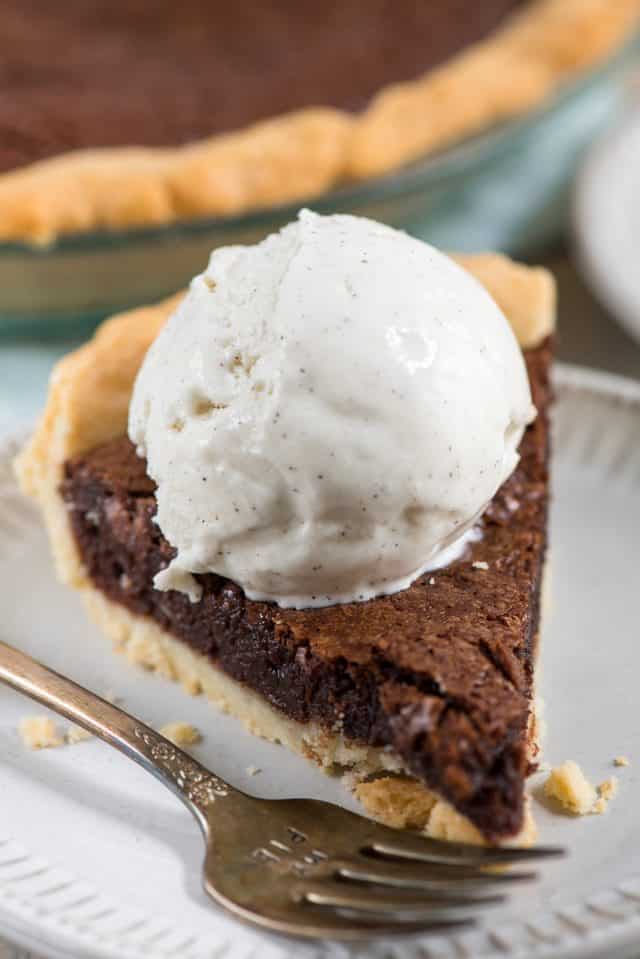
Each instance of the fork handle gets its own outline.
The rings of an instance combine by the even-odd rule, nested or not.
[[[140,765],[176,794],[195,816],[206,835],[208,811],[213,803],[226,797],[242,795],[160,734],[128,713],[0,640],[0,680],[77,724],[115,748]]]

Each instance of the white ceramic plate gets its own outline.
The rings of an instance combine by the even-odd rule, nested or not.
[[[566,367],[559,371],[556,417],[555,493],[552,520],[554,602],[545,631],[543,695],[547,703],[547,761],[575,758],[596,782],[613,774],[613,757],[626,753],[633,766],[619,770],[620,790],[606,815],[574,819],[552,812],[534,800],[542,840],[568,846],[568,859],[543,865],[540,881],[519,889],[507,906],[487,913],[478,930],[444,936],[381,943],[361,949],[360,955],[406,959],[469,957],[582,957],[628,955],[640,941],[640,717],[638,694],[640,639],[638,628],[640,501],[640,384]],[[345,956],[345,947],[305,946],[256,933],[232,921],[206,901],[199,888],[200,836],[188,813],[144,772],[96,740],[38,753],[25,750],[15,729],[21,717],[41,712],[40,708],[0,686],[0,933],[45,956],[114,959],[223,959]],[[0,458],[0,630],[2,637],[100,692],[115,690],[130,710],[154,724],[185,718],[206,733],[196,755],[234,784],[264,795],[294,794],[344,799],[340,787],[297,757],[245,734],[236,722],[214,712],[204,701],[187,697],[172,684],[130,668],[87,623],[76,597],[55,583],[44,535],[35,514],[17,492],[8,469],[11,441]],[[247,775],[250,764],[263,770],[257,777]]]
[[[574,222],[579,258],[586,279],[602,303],[636,340],[640,340],[640,271],[638,267],[638,253],[640,233],[640,107],[626,115],[620,124],[591,148],[576,183],[574,209]]]

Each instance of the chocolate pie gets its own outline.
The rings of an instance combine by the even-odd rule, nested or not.
[[[64,233],[155,224],[201,216],[224,216],[323,193],[336,184],[381,175],[504,119],[530,110],[577,73],[604,58],[632,31],[640,16],[640,0],[492,0],[470,4],[462,0],[430,0],[422,3],[344,0],[313,5],[284,0],[232,4],[130,0],[69,0],[61,11],[46,0],[5,0],[0,41],[0,239],[49,242]]]
[[[554,323],[554,289],[550,275],[493,254],[457,258],[484,284],[507,316],[523,350],[538,416],[523,435],[520,464],[496,494],[481,521],[482,533],[453,564],[419,578],[405,590],[365,602],[297,610],[248,599],[239,586],[213,573],[196,576],[203,593],[196,603],[177,590],[157,591],[152,579],[175,555],[154,520],[156,487],[125,433],[133,382],[146,353],[178,299],[117,316],[104,324],[88,344],[61,362],[53,378],[47,409],[33,439],[17,462],[23,489],[39,501],[48,528],[60,578],[80,591],[92,616],[130,660],[181,682],[192,693],[203,691],[218,706],[241,718],[253,732],[288,745],[328,769],[350,774],[348,780],[369,812],[393,825],[417,827],[436,837],[498,842],[532,835],[524,797],[525,780],[535,761],[534,681],[547,527],[551,340]]]

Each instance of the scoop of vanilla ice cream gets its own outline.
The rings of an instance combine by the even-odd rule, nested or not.
[[[459,555],[477,518],[516,465],[522,432],[534,415],[524,360],[507,320],[485,290],[453,261],[424,243],[373,221],[344,215],[323,217],[304,210],[298,220],[256,245],[219,248],[148,352],[136,382],[130,410],[129,434],[157,485],[157,523],[178,554],[155,581],[158,588],[184,590],[196,601],[201,592],[193,573],[215,572],[240,584],[248,597],[298,607],[362,600],[405,588],[421,573]]]

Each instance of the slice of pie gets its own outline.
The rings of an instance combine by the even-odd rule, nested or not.
[[[439,0],[380,2],[369,0],[327,0],[320,4],[268,0],[231,4],[186,0],[179,4],[128,0],[67,0],[62,15],[49,0],[4,0],[0,44],[4,96],[0,101],[0,239],[48,242],[63,233],[161,223],[200,216],[223,216],[323,193],[335,184],[379,175],[505,119],[530,111],[575,75],[605,58],[630,35],[640,18],[640,0]]]
[[[112,318],[85,346],[62,361],[53,375],[47,408],[34,437],[19,459],[18,471],[24,490],[40,502],[61,579],[81,592],[91,615],[131,661],[182,682],[190,693],[204,692],[216,705],[240,718],[252,731],[297,750],[327,769],[345,772],[367,810],[392,825],[418,827],[437,837],[499,842],[529,835],[523,785],[535,759],[534,680],[547,526],[551,341],[554,324],[554,286],[546,271],[520,266],[496,254],[456,258],[489,290],[509,320],[524,352],[537,417],[524,434],[519,465],[495,496],[480,522],[481,532],[452,565],[422,575],[406,589],[365,602],[295,610],[247,599],[240,587],[216,574],[197,575],[202,594],[196,603],[180,591],[154,589],[153,579],[176,554],[154,521],[156,487],[126,434],[128,409],[135,377],[148,350],[179,298]]]

